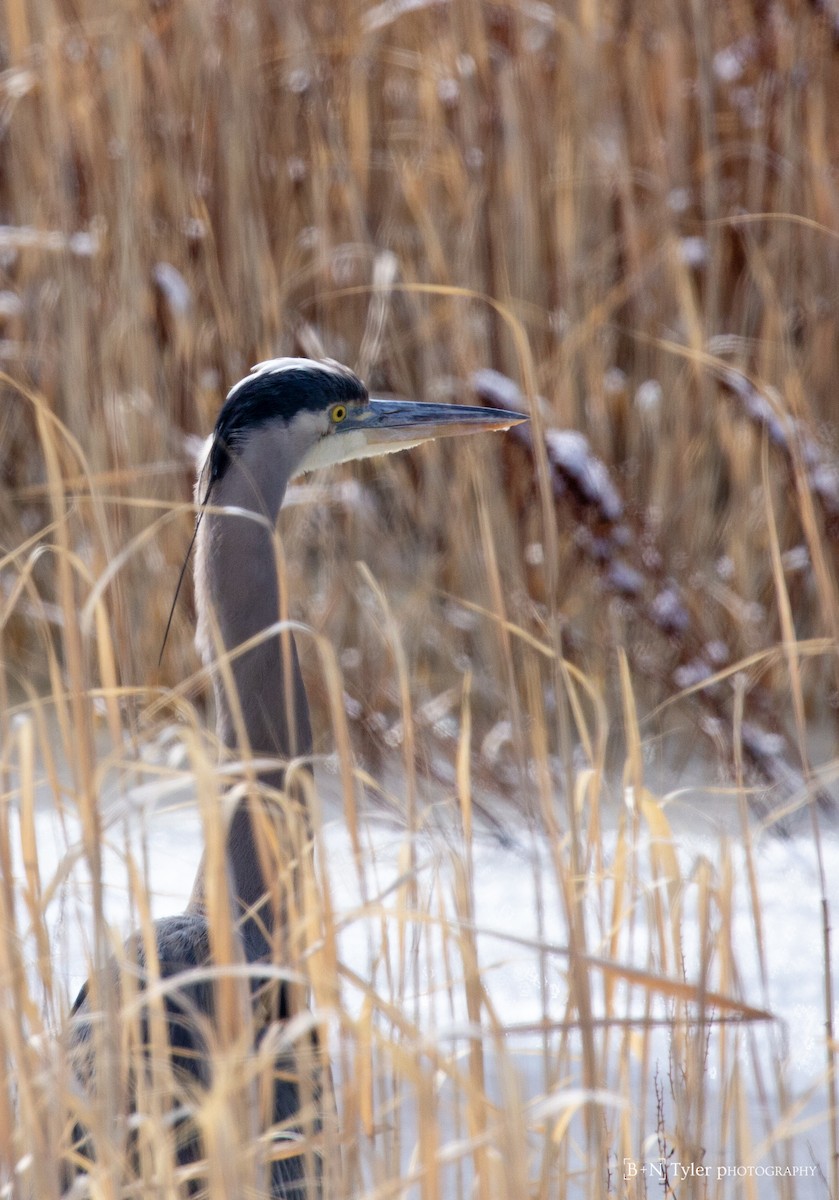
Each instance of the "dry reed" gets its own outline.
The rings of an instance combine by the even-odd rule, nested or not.
[[[334,809],[314,798],[316,867],[307,876],[288,969],[311,989],[314,1021],[327,1031],[337,1099],[320,1139],[328,1196],[433,1200],[639,1196],[659,1185],[627,1174],[625,1162],[800,1164],[810,1135],[828,1194],[839,1196],[830,921],[836,900],[821,823],[833,783],[837,664],[836,288],[839,206],[834,176],[839,55],[828,3],[601,5],[453,3],[154,4],[6,0],[2,20],[0,227],[0,746],[0,1195],[59,1196],[71,1111],[82,1114],[100,1149],[88,1179],[91,1195],[186,1195],[172,1161],[171,1101],[185,1102],[169,1068],[152,974],[152,1070],[138,1073],[137,994],[99,982],[101,1089],[85,1097],[62,1051],[69,1002],[65,928],[81,907],[88,968],[119,954],[126,921],[152,946],[146,832],[128,839],[123,823],[146,791],[197,798],[203,840],[219,856],[221,778],[205,715],[206,673],[196,671],[187,598],[160,670],[153,668],[191,522],[192,436],[208,432],[226,387],[258,359],[286,351],[324,352],[359,366],[373,387],[415,396],[521,401],[532,413],[528,434],[432,448],[299,486],[281,524],[293,607],[313,632],[300,639],[321,751],[337,755],[337,785],[349,841],[340,870],[334,858]],[[755,796],[787,830],[808,829],[823,912],[813,969],[824,983],[823,1068],[804,1095],[787,1082],[782,1033],[766,1019],[771,985]],[[257,1103],[270,1055],[251,1056],[238,976],[220,966],[231,1003],[214,1039],[217,1086],[198,1104],[215,1195],[258,1194],[271,1151]],[[670,822],[671,798],[648,779],[657,751],[677,771],[700,737],[707,804],[718,780],[708,747],[721,755],[736,838],[692,856]],[[530,862],[532,927],[491,936],[485,872]],[[501,1009],[494,988],[507,971],[529,980],[527,1017]],[[732,1180],[670,1173],[678,1196],[730,1196]],[[802,1180],[749,1176],[738,1195],[795,1197]],[[398,813],[402,832],[370,833],[364,790]],[[215,897],[219,965],[231,960],[222,895]],[[109,917],[113,853],[121,864],[119,920]],[[62,832],[57,853],[42,845],[45,806]],[[735,932],[738,889],[745,889],[750,925]]]

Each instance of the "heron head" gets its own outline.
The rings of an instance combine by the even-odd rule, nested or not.
[[[192,544],[197,545],[196,584],[199,595],[210,594],[209,575],[220,568],[211,562],[210,546],[240,546],[247,533],[254,533],[241,520],[225,523],[217,509],[236,514],[255,513],[262,523],[276,521],[290,479],[316,468],[407,449],[438,437],[509,428],[527,419],[518,412],[478,407],[371,398],[361,380],[347,368],[331,360],[313,360],[288,357],[261,362],[230,390],[203,452],[195,491],[199,510],[195,531],[177,586],[160,653],[161,660]],[[199,604],[198,641],[209,648],[209,639],[201,635],[207,603]],[[205,514],[216,532],[212,537],[202,519]]]
[[[258,434],[266,443],[277,439],[286,484],[289,479],[317,468],[407,449],[437,437],[509,428],[525,419],[520,413],[478,407],[371,398],[361,380],[347,368],[331,360],[280,358],[260,363],[230,390],[209,442],[202,474],[209,489],[224,477],[231,463],[240,458],[245,459]]]

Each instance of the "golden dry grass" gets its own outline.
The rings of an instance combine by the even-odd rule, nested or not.
[[[10,1195],[58,1196],[61,1136],[75,1087],[60,1049],[68,999],[52,912],[74,858],[88,866],[89,960],[101,964],[121,939],[106,917],[102,847],[118,835],[100,800],[142,783],[192,779],[208,840],[219,837],[215,750],[205,734],[206,677],[196,670],[189,599],[181,604],[161,669],[153,665],[192,521],[190,436],[208,432],[225,391],[256,360],[286,351],[325,352],[357,367],[374,388],[430,398],[505,397],[512,381],[531,408],[532,442],[488,437],[358,467],[298,491],[282,525],[296,613],[313,628],[303,648],[320,749],[337,754],[359,896],[349,913],[336,910],[322,840],[301,916],[296,960],[332,1030],[339,1118],[326,1130],[329,1195],[440,1198],[644,1194],[618,1167],[660,1151],[697,1164],[708,1145],[739,1161],[788,1161],[798,1125],[813,1119],[833,1157],[826,1184],[838,1196],[830,928],[836,886],[826,875],[818,805],[832,784],[837,678],[836,326],[839,213],[835,174],[839,54],[830,4],[431,4],[113,4],[7,0],[2,16],[0,227],[0,736],[3,748],[0,820],[0,1186]],[[738,885],[750,895],[749,954],[767,960],[759,868],[748,811],[755,786],[794,829],[808,819],[824,910],[817,970],[825,985],[824,1069],[806,1106],[787,1094],[777,1042],[754,1034],[766,998],[744,995],[733,914]],[[477,899],[487,846],[474,828],[490,796],[508,799],[502,821],[539,830],[538,930],[502,953],[536,957],[542,1017],[525,1032],[495,1009]],[[93,1121],[114,1134],[89,1177],[92,1195],[174,1195],[164,1055],[149,1095],[138,1193],[119,1133],[132,1054],[131,996],[113,996],[112,1090]],[[742,840],[688,866],[645,771],[658,737],[687,755],[701,736],[709,791],[716,780],[708,747],[727,765]],[[220,1084],[202,1118],[213,1131],[215,1195],[250,1194],[266,1145],[252,1138],[252,1079],[234,1027],[218,1057]],[[360,762],[403,811],[396,880],[379,892],[352,779]],[[50,795],[74,849],[48,868],[38,841],[38,805]],[[127,857],[124,911],[149,932],[146,871]],[[389,949],[349,963],[340,936],[369,925]],[[795,1196],[793,1182],[746,1180],[742,1194]],[[678,1194],[728,1196],[730,1181],[691,1179]],[[592,456],[557,441],[561,429],[584,430]],[[655,1022],[671,1033],[672,1062],[661,1062]],[[633,810],[617,817],[611,799],[631,787]],[[450,1037],[438,1031],[447,1010],[461,1023]],[[427,1001],[422,963],[438,965]],[[448,835],[432,833],[438,807]]]

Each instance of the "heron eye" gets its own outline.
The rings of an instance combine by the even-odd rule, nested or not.
[[[342,422],[346,419],[348,410],[346,406],[342,404],[338,404],[333,406],[330,412],[330,418],[333,424],[337,424]]]

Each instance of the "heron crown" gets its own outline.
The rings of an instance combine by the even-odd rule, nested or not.
[[[331,360],[312,360],[297,358],[277,358],[257,364],[248,375],[232,387],[219,414],[213,434],[209,460],[209,484],[214,483],[222,477],[229,464],[231,455],[255,429],[278,418],[290,424],[298,413],[323,411],[340,402],[366,403],[369,399],[367,389],[358,377],[347,368]]]

